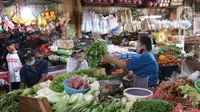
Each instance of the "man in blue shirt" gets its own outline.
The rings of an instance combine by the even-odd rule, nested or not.
[[[26,49],[25,53],[24,58],[26,62],[26,64],[21,68],[20,73],[20,77],[21,81],[20,88],[30,87],[34,86],[34,85],[44,81],[46,81],[46,77],[48,73],[48,66],[47,62],[42,60],[38,60],[35,58],[35,54],[34,50],[33,50],[29,48],[27,49]]]
[[[151,52],[152,48],[151,39],[147,36],[142,36],[144,37],[140,37],[138,42],[137,45],[136,52],[137,50],[138,55],[133,57],[131,60],[127,61],[127,62],[115,59],[112,58],[114,57],[107,55],[103,57],[107,60],[117,65],[122,68],[128,69],[128,70],[133,72],[134,79],[135,85],[135,86],[140,87],[145,87],[143,88],[151,87],[155,86],[159,79],[158,76],[158,66],[157,62],[155,58]]]

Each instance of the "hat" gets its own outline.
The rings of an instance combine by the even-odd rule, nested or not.
[[[85,50],[83,48],[79,46],[80,47],[74,47],[72,51],[71,55],[75,53],[77,53]]]
[[[28,47],[25,51],[25,53],[23,57],[23,58],[28,59],[35,56],[35,51],[33,49],[29,48]]]
[[[8,40],[5,45],[6,46],[7,46],[17,43],[13,40]]]

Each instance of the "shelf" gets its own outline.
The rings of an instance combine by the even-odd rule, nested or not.
[[[82,2],[82,6],[84,7],[85,6],[90,6],[105,7],[129,7],[142,8],[140,9],[144,8],[159,9],[173,9],[179,7],[177,6],[162,7],[147,7],[144,5],[139,5],[128,3],[97,3],[99,2],[88,3]]]
[[[196,41],[198,42],[185,42],[186,45],[200,45],[200,42]]]
[[[52,1],[48,1],[42,2],[20,2],[20,4],[34,5],[46,5],[50,4],[55,3],[61,4],[63,2],[56,0]],[[15,3],[16,3],[16,2],[15,1]]]

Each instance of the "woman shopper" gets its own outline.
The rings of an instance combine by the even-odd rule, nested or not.
[[[79,69],[87,69],[88,68],[88,64],[86,60],[84,58],[84,50],[80,47],[75,47],[72,52],[71,57],[68,61],[67,64],[67,72],[73,72]]]
[[[131,57],[133,58],[127,61],[128,62],[119,60],[113,58],[112,56],[108,55],[104,56],[104,58],[108,61],[109,61],[114,64],[117,65],[122,68],[127,69],[129,70],[127,71],[131,71],[133,72],[132,76],[134,77],[134,86],[146,88],[150,87],[154,87],[158,81],[159,80],[158,75],[158,65],[156,60],[154,56],[151,52],[152,48],[151,39],[147,36],[144,36],[140,37],[137,43],[137,47],[136,50],[138,54],[137,56]]]

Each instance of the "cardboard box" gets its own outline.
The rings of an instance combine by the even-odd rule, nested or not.
[[[57,46],[58,48],[67,49],[72,49],[74,47],[74,43],[73,40],[70,40],[61,39],[57,40]]]

